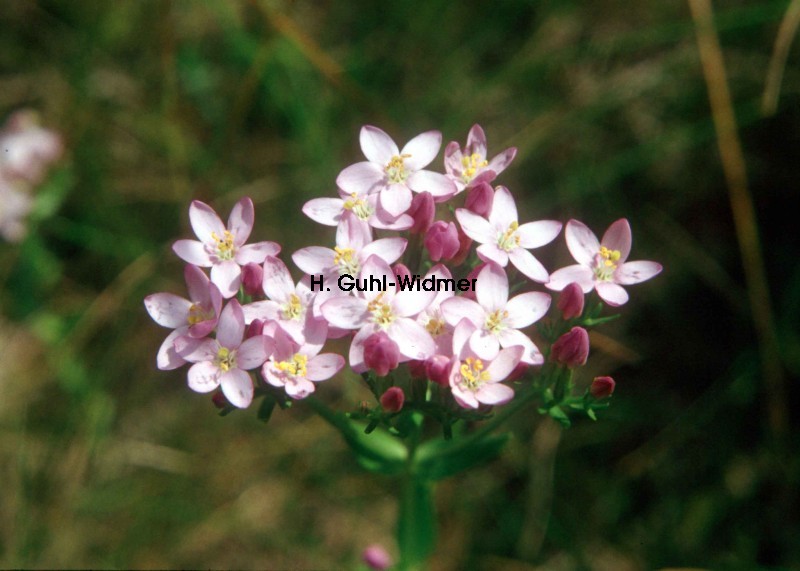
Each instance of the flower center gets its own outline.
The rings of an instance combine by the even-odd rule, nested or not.
[[[274,365],[276,369],[292,377],[306,377],[307,373],[307,368],[308,356],[297,353],[296,352],[290,360],[278,362]]]
[[[236,358],[236,350],[232,351],[225,347],[220,347],[217,353],[215,362],[218,368],[225,372],[237,367]]]
[[[503,324],[504,319],[505,319],[509,316],[509,312],[505,310],[497,310],[488,315],[485,324],[485,328],[489,331],[493,333],[498,333],[505,328]]]
[[[439,318],[433,317],[428,320],[424,328],[430,333],[432,337],[437,337],[442,334],[445,330],[445,321]]]
[[[622,253],[618,250],[611,250],[604,246],[601,246],[599,252],[595,257],[595,265],[594,272],[597,278],[602,281],[607,281],[611,280],[614,272],[617,268]]]
[[[368,220],[373,213],[373,211],[366,200],[358,197],[357,193],[351,193],[351,198],[345,201],[343,205],[344,209],[352,211],[360,220],[364,221]]]
[[[474,390],[482,384],[490,379],[489,373],[484,370],[484,364],[480,359],[469,357],[461,364],[460,370],[460,374],[467,387]]]
[[[374,323],[375,323],[385,329],[395,320],[395,316],[390,305],[383,301],[383,293],[381,293],[368,303],[368,309],[372,314]]]
[[[508,252],[519,246],[520,238],[516,233],[519,226],[518,221],[513,221],[505,232],[501,233],[498,237],[497,243],[498,247]]]
[[[208,311],[199,304],[196,303],[191,305],[189,309],[188,322],[189,325],[194,325],[198,323],[213,319],[214,315],[213,309]]]
[[[282,315],[285,320],[298,319],[302,316],[303,308],[300,298],[295,294],[291,294],[288,303],[284,304],[282,308]]]
[[[399,183],[404,182],[409,175],[404,164],[404,159],[412,157],[410,154],[394,155],[384,168],[390,182],[395,183]]]
[[[218,257],[223,260],[229,260],[233,259],[235,251],[234,240],[233,236],[229,231],[225,230],[222,237],[220,237],[214,232],[211,233],[211,237],[215,244]]]
[[[464,168],[461,177],[464,183],[468,183],[474,178],[478,170],[487,166],[488,166],[488,161],[484,159],[484,157],[478,153],[474,153],[471,155],[462,157],[461,162]]]
[[[354,276],[357,274],[360,268],[356,254],[354,249],[350,248],[345,248],[335,247],[334,264],[338,266],[340,274],[348,274]]]

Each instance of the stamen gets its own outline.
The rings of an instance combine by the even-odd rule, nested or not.
[[[306,377],[307,373],[307,368],[308,356],[297,353],[289,360],[275,363],[275,368],[293,377]]]
[[[498,247],[508,252],[519,246],[521,238],[516,234],[519,224],[517,221],[512,221],[507,230],[499,235],[497,243]]]
[[[404,164],[404,160],[411,157],[410,153],[409,154],[394,155],[384,168],[391,183],[402,183],[409,175]]]
[[[484,157],[478,153],[474,153],[471,155],[462,157],[461,162],[464,169],[462,172],[462,180],[466,183],[470,182],[475,176],[478,170],[487,166],[488,166],[488,161],[484,159]]]
[[[485,324],[485,328],[489,331],[493,333],[497,333],[504,329],[503,322],[509,315],[509,312],[505,310],[497,310],[488,315]]]
[[[469,357],[461,364],[460,371],[462,379],[469,389],[475,390],[483,383],[491,379],[488,372],[484,370],[484,365],[481,359]]]
[[[226,372],[233,368],[236,368],[236,351],[231,351],[225,347],[220,347],[217,353],[216,362],[217,366],[224,372]]]
[[[229,231],[225,230],[221,239],[215,232],[211,232],[211,237],[215,244],[218,257],[223,260],[229,260],[233,259],[235,252],[235,248],[233,235]]]
[[[290,294],[289,302],[282,307],[282,312],[284,320],[297,319],[301,317],[303,308],[299,297],[295,294]]]

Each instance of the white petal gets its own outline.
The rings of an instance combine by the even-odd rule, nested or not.
[[[617,283],[624,285],[629,285],[639,283],[650,279],[660,273],[663,269],[661,265],[655,262],[649,261],[635,261],[633,262],[626,262],[619,267],[614,274],[614,278]]]
[[[295,285],[287,267],[280,259],[271,256],[266,258],[264,263],[263,280],[262,284],[264,291],[269,298],[280,303],[285,303],[289,301],[291,295],[295,293]]]
[[[550,275],[550,280],[544,285],[549,289],[557,291],[562,290],[571,283],[577,283],[585,294],[589,292],[594,288],[594,275],[592,271],[585,266],[579,264],[575,264],[557,270]]]
[[[211,271],[211,280],[219,289],[224,298],[231,298],[238,292],[241,281],[241,268],[235,261],[227,260],[217,264],[213,265]]]
[[[177,240],[172,247],[175,254],[182,259],[190,264],[203,267],[210,267],[212,262],[207,251],[201,242],[194,240],[185,240]]]
[[[500,249],[495,243],[492,242],[483,244],[476,249],[476,253],[481,260],[488,263],[493,262],[502,267],[506,267],[508,263],[509,257],[508,253],[504,250]]]
[[[381,167],[371,162],[359,162],[344,169],[338,176],[336,180],[337,186],[348,193],[366,194],[385,184],[386,179],[385,174]]]
[[[306,377],[311,381],[317,382],[326,380],[331,378],[343,368],[345,364],[345,360],[342,356],[332,353],[328,353],[316,356],[309,360],[307,366],[307,373]]]
[[[519,221],[515,202],[509,190],[505,186],[501,186],[496,189],[493,200],[492,209],[489,216],[489,221],[494,227],[507,228],[513,222]]]
[[[393,217],[397,217],[408,211],[412,201],[412,193],[406,185],[402,184],[392,184],[380,191],[379,200],[380,206],[389,214]]]
[[[272,341],[267,337],[263,335],[259,335],[245,340],[237,350],[236,359],[238,367],[244,370],[251,370],[261,366],[267,359],[269,352],[269,345],[272,345]]]
[[[521,362],[532,365],[538,365],[543,364],[544,360],[543,356],[531,339],[517,329],[506,329],[500,333],[499,337],[500,345],[504,348],[511,348],[517,346],[523,348]]]
[[[601,244],[610,250],[616,250],[620,252],[619,262],[622,263],[626,261],[630,253],[632,242],[632,233],[628,220],[623,218],[618,220],[611,224],[602,237]]]
[[[144,301],[146,309],[154,321],[163,327],[176,328],[186,326],[188,321],[190,307],[193,306],[191,302],[174,294],[168,293],[156,293],[146,297]]]
[[[317,198],[306,202],[302,209],[307,216],[316,222],[325,225],[332,226],[336,226],[341,218],[344,208],[344,200],[335,198]]]
[[[549,281],[549,275],[544,266],[527,250],[519,247],[512,250],[509,254],[509,259],[519,271],[534,281],[541,283],[545,283]]]
[[[542,318],[547,312],[551,303],[551,298],[548,294],[541,292],[528,292],[516,296],[509,301],[505,308],[509,315],[503,322],[514,329],[520,329],[528,326]]]
[[[239,408],[247,408],[252,402],[254,391],[252,380],[249,374],[239,368],[234,368],[222,374],[219,381],[224,395],[230,403]]]
[[[515,394],[512,388],[498,383],[485,383],[476,391],[475,396],[478,401],[484,404],[495,406],[504,404],[512,400]]]
[[[382,130],[373,126],[368,125],[363,127],[360,132],[360,143],[361,149],[367,159],[371,162],[376,163],[382,166],[388,163],[392,157],[400,154],[397,146],[390,136]]]
[[[382,238],[368,244],[361,250],[360,258],[366,260],[373,255],[377,256],[388,264],[392,264],[400,258],[406,249],[408,241],[405,238],[396,237],[392,238]],[[389,277],[394,277],[391,273]]]
[[[423,360],[433,355],[436,348],[435,344],[429,333],[420,325],[414,321],[408,318],[397,318],[390,326],[387,331],[388,336],[398,345],[399,352],[410,359]]]
[[[545,220],[527,223],[520,226],[517,230],[517,235],[520,239],[519,245],[523,248],[527,249],[540,247],[551,242],[557,237],[561,230],[562,226],[562,222]]]
[[[440,306],[440,310],[446,322],[454,327],[466,318],[476,327],[482,327],[486,318],[485,310],[475,301],[462,297],[453,297],[442,302]]]
[[[599,296],[610,306],[620,306],[624,304],[628,301],[629,297],[624,288],[617,284],[609,282],[601,282],[596,284],[596,289]]]
[[[267,256],[277,256],[281,248],[276,242],[264,241],[242,246],[237,250],[235,258],[236,263],[240,265],[244,265],[248,263],[255,263],[259,264],[263,262]]]
[[[237,299],[231,299],[222,312],[218,321],[217,340],[220,346],[230,349],[235,349],[241,344],[245,328],[244,314],[241,306]]]
[[[335,253],[332,249],[316,246],[312,246],[298,250],[292,255],[292,259],[300,270],[307,274],[314,275],[326,273],[334,266],[334,261]]]
[[[440,149],[442,140],[442,134],[438,131],[428,131],[416,136],[407,143],[401,151],[401,155],[410,155],[410,157],[404,158],[405,167],[412,171],[417,171],[424,168],[434,160]]]
[[[496,264],[488,263],[479,274],[476,280],[475,292],[478,303],[489,313],[504,309],[508,300],[509,285],[507,276],[503,268]]]
[[[432,171],[424,170],[420,170],[410,175],[406,181],[409,188],[418,193],[424,192],[428,192],[434,197],[438,199],[451,196],[457,192],[457,188],[452,180],[441,174]]]
[[[498,339],[488,331],[484,330],[477,330],[470,336],[469,343],[470,349],[481,359],[489,361],[497,357],[500,347]]]
[[[157,356],[157,367],[161,370],[173,370],[185,364],[186,360],[179,355],[175,349],[174,343],[177,338],[187,334],[187,328],[183,327],[172,331],[165,339],[159,349]]]
[[[466,209],[456,209],[455,214],[458,221],[464,233],[473,240],[482,244],[494,242],[496,238],[494,229],[490,223],[485,219],[473,213]]]
[[[574,259],[582,265],[590,266],[593,262],[595,256],[599,253],[600,245],[594,233],[585,225],[576,220],[572,219],[567,222],[565,232],[565,236],[568,248]]]
[[[215,211],[208,205],[200,201],[195,200],[191,203],[189,212],[190,222],[194,232],[201,242],[207,243],[214,242],[212,233],[221,239],[226,229],[223,223]]]
[[[332,326],[348,329],[357,329],[363,326],[367,321],[369,314],[367,307],[367,302],[362,299],[348,296],[330,299],[321,305],[321,312],[323,316]]]
[[[513,371],[520,362],[524,349],[520,345],[515,347],[507,348],[501,350],[498,355],[486,369],[493,381],[501,381],[507,378]]]
[[[209,361],[197,363],[190,368],[187,375],[188,382],[188,386],[193,390],[200,393],[206,393],[214,390],[219,384],[219,377],[221,372],[217,366]]]
[[[254,224],[254,206],[252,200],[248,197],[244,197],[234,206],[229,216],[228,224],[228,228],[234,239],[234,243],[237,247],[243,245],[249,237]]]

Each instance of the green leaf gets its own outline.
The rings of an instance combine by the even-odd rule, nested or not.
[[[270,395],[266,395],[262,401],[257,413],[257,418],[266,424],[269,420],[277,403],[274,398]]]
[[[404,482],[404,486],[400,500],[397,533],[398,545],[401,556],[401,568],[406,569],[416,568],[427,560],[435,547],[436,537],[435,511],[432,496],[431,483],[418,478],[409,478]]]
[[[431,480],[438,480],[452,476],[478,465],[488,462],[499,454],[510,437],[510,433],[488,436],[475,442],[458,439],[454,440],[439,440],[429,441],[419,447],[415,457],[415,470],[417,474]]]
[[[566,428],[569,428],[571,425],[569,418],[565,412],[558,406],[554,406],[548,410],[548,414],[554,419],[558,421],[560,424]]]

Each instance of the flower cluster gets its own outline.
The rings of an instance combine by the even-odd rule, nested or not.
[[[184,262],[189,299],[168,293],[152,294],[144,302],[155,322],[172,330],[158,352],[157,365],[169,370],[190,362],[188,381],[193,391],[210,392],[218,388],[231,405],[247,408],[256,393],[302,399],[314,392],[316,383],[332,378],[346,365],[364,377],[380,406],[364,413],[370,420],[385,419],[411,405],[429,412],[431,402],[451,416],[507,403],[516,396],[512,382],[530,367],[569,371],[585,363],[590,348],[586,327],[601,320],[602,303],[585,312],[585,295],[594,290],[605,304],[618,307],[629,299],[624,287],[659,274],[661,266],[653,262],[628,262],[632,234],[627,220],[617,220],[599,240],[583,223],[571,219],[565,226],[566,243],[577,264],[550,273],[531,251],[555,241],[563,224],[553,220],[521,221],[514,198],[507,187],[490,185],[514,159],[517,149],[509,148],[490,159],[483,130],[475,124],[464,147],[453,141],[444,150],[444,173],[428,170],[441,148],[442,134],[433,130],[418,135],[401,148],[380,128],[364,126],[359,137],[365,160],[345,168],[337,177],[338,197],[312,199],[302,209],[315,222],[336,228],[334,244],[301,248],[290,257],[302,274],[298,282],[280,256],[280,246],[272,241],[247,244],[254,222],[254,204],[246,197],[234,207],[226,226],[210,206],[195,200],[188,213],[197,240],[177,240],[172,249]],[[615,388],[611,377],[600,377],[586,390],[584,401],[605,399]],[[345,356],[322,350],[330,339],[343,339],[348,345]],[[544,319],[551,307],[551,295],[534,287],[539,286],[560,292],[555,319]],[[565,396],[549,391],[544,405],[563,404]]]
[[[49,166],[60,157],[62,150],[61,138],[52,131],[40,127],[35,113],[28,110],[22,110],[11,115],[0,132],[0,236],[8,241],[18,241],[25,235],[25,219],[33,207],[33,200],[31,193],[35,186],[42,182]]]

